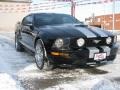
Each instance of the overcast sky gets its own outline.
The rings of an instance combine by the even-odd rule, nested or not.
[[[114,2],[107,2],[109,3],[100,4],[96,4],[82,5],[76,6],[76,17],[81,20],[83,21],[85,18],[93,15],[93,12],[96,16],[101,15],[108,14],[112,14],[113,8],[112,9],[113,3]],[[70,14],[71,13],[70,10],[70,5],[63,7],[54,9],[46,10],[39,10],[39,12],[50,12],[63,13]],[[120,0],[119,0],[115,2],[115,11],[116,13],[120,13]],[[33,3],[37,3],[35,4],[39,3],[43,3],[46,1],[44,0],[33,0]],[[101,1],[99,0],[88,0],[88,2]],[[61,3],[66,5],[65,2],[63,2]],[[78,0],[76,1],[80,1],[82,0]]]

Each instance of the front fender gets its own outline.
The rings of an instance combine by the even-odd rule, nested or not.
[[[37,36],[34,41],[34,48],[35,48],[37,40],[40,40],[44,49],[44,53],[46,58],[47,58],[47,53],[43,40],[39,37]]]

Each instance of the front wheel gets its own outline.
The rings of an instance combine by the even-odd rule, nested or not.
[[[39,40],[37,40],[35,48],[35,61],[38,68],[38,69],[43,70],[49,70],[53,69],[54,65],[51,63],[50,63],[49,59],[48,61],[45,55],[45,50],[42,42],[39,38]]]

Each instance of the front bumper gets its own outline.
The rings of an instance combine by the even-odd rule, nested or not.
[[[52,59],[54,62],[54,63],[65,64],[83,64],[92,63],[106,61],[113,61],[115,58],[117,54],[118,49],[118,45],[116,44],[113,45],[109,47],[109,46],[92,47],[86,47],[86,48],[73,51],[51,51],[54,52],[58,52],[63,54],[58,54],[54,55],[50,53],[50,55]],[[106,53],[106,59],[100,60],[94,60],[94,57],[95,53]]]

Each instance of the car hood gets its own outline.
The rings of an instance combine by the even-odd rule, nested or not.
[[[109,32],[96,27],[89,26],[76,24],[63,24],[65,25],[50,26],[48,26],[40,27],[40,33],[44,35],[45,37],[52,38],[57,38],[72,37],[79,37],[90,38],[101,37],[105,37],[112,36],[112,33]]]

